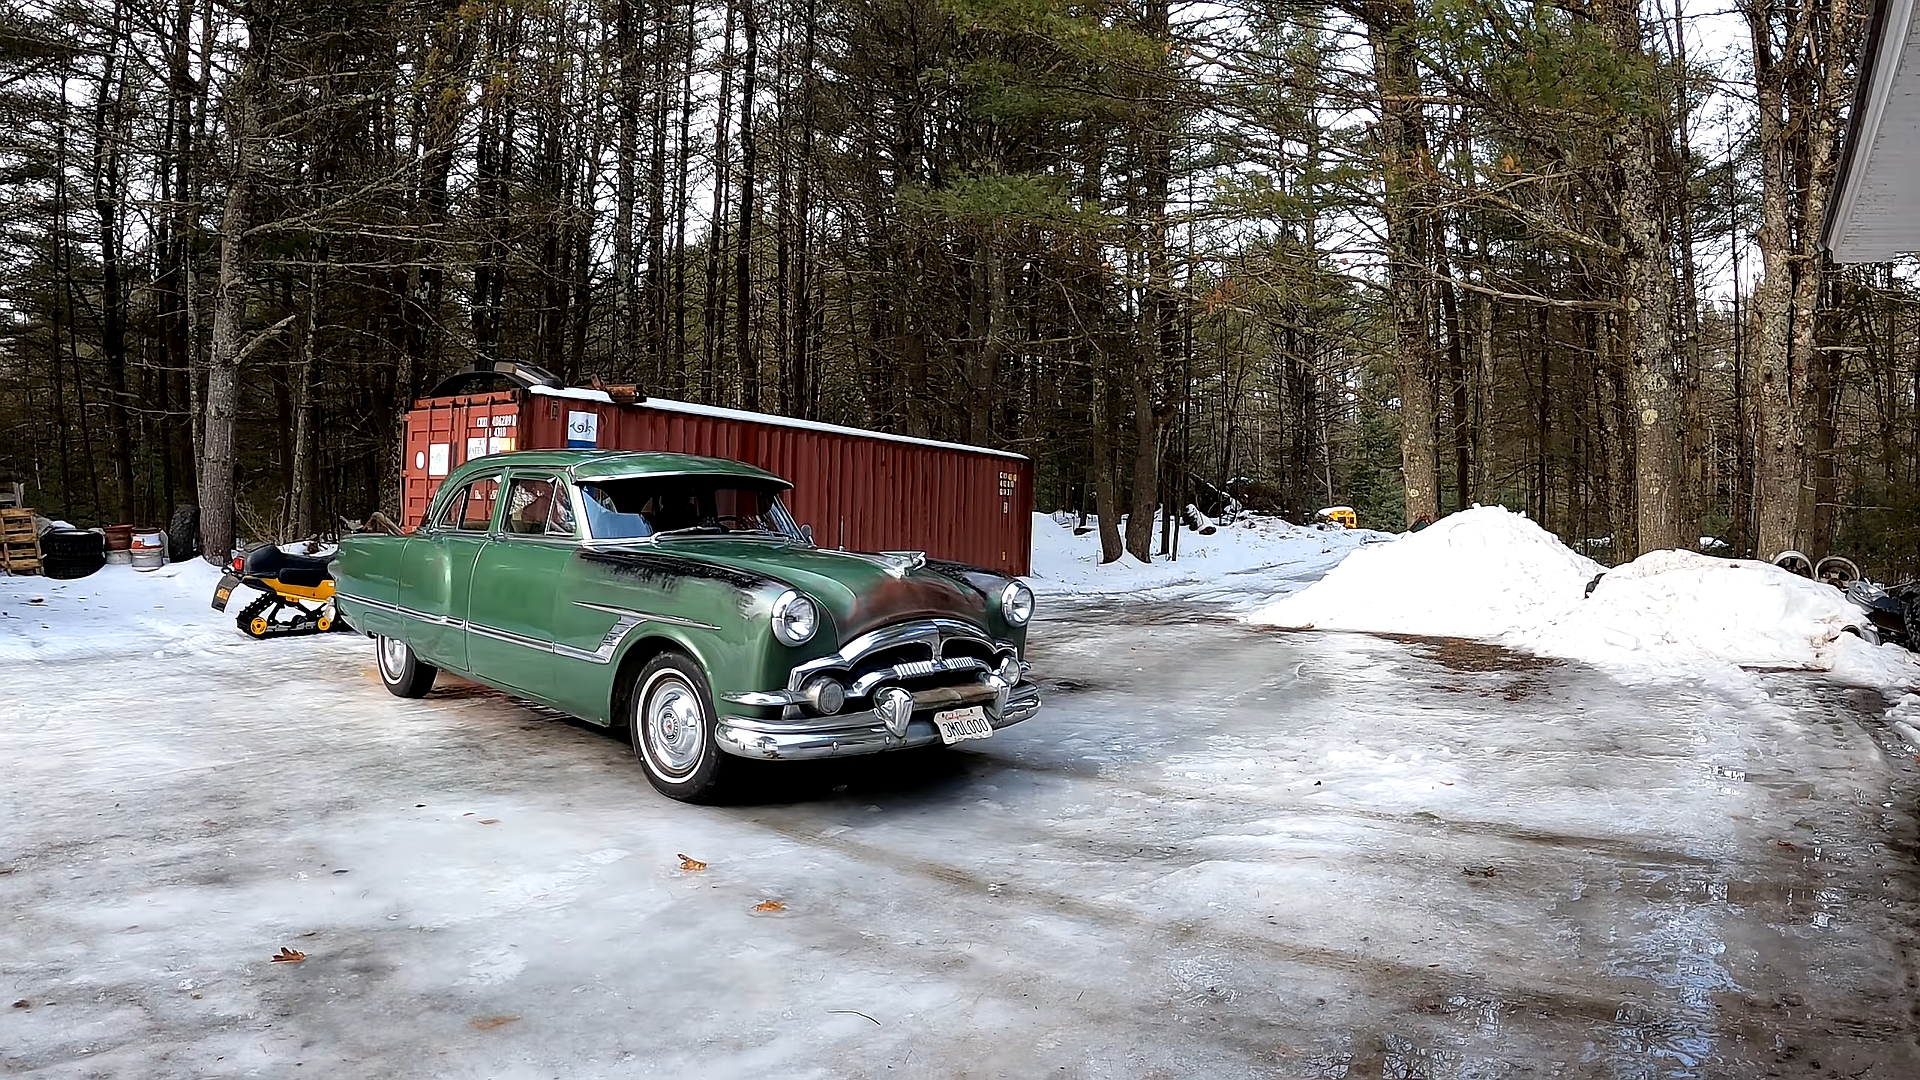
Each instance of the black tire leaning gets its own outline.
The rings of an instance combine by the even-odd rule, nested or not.
[[[716,715],[708,682],[698,664],[681,652],[671,649],[653,658],[639,672],[629,694],[629,738],[650,783],[662,794],[682,802],[708,802],[719,796],[728,763],[715,738]]]
[[[81,555],[46,555],[42,557],[41,572],[47,578],[59,580],[70,580],[88,577],[100,570],[104,564],[104,557],[97,553],[91,556]]]
[[[376,639],[376,661],[382,683],[393,695],[404,698],[420,698],[431,690],[438,672],[435,667],[422,661],[405,642],[379,635]]]
[[[104,558],[104,538],[102,534],[89,531],[56,529],[46,533],[41,537],[40,544],[43,556],[54,556],[84,558]]]

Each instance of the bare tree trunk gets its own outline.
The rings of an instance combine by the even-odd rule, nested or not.
[[[220,230],[219,276],[215,293],[200,469],[202,555],[217,566],[226,562],[234,542],[234,425],[239,371],[250,281],[249,239],[252,188],[259,138],[259,105],[256,96],[264,79],[267,26],[253,22],[248,28],[249,41],[239,69],[226,92],[228,127],[235,149]]]
[[[1112,394],[1104,388],[1095,388],[1096,406],[1092,416],[1090,477],[1094,491],[1095,510],[1101,546],[1101,563],[1105,564],[1117,561],[1125,551],[1119,527],[1119,509],[1114,487],[1115,464],[1108,432],[1113,409],[1098,407],[1103,398],[1107,407],[1112,405]]]
[[[1620,293],[1626,313],[1626,357],[1632,416],[1636,506],[1635,543],[1622,549],[1616,534],[1616,553],[1625,556],[1642,551],[1680,547],[1685,533],[1680,444],[1681,394],[1674,370],[1672,273],[1666,236],[1667,208],[1658,172],[1665,117],[1631,110],[1623,112],[1615,149],[1619,173],[1617,211],[1623,247]],[[1604,20],[1617,54],[1631,58],[1643,57],[1642,28],[1636,3],[1631,0],[1610,0]],[[1659,102],[1657,92],[1639,95],[1642,102]]]
[[[123,13],[120,3],[113,4],[113,34],[102,60],[94,118],[93,192],[102,277],[100,307],[101,355],[108,385],[108,422],[111,434],[117,521],[130,524],[135,518],[132,437],[129,419],[124,293],[122,283],[120,210],[124,194],[121,179],[121,87],[116,84]]]
[[[640,47],[638,39],[638,0],[617,0],[614,34],[618,60],[617,121],[618,131],[615,154],[615,218],[613,236],[613,298],[611,334],[612,364],[616,377],[624,380],[635,378],[633,355],[638,334],[638,284],[636,276],[634,239],[640,106]]]
[[[300,334],[293,374],[293,445],[291,457],[291,484],[288,502],[292,538],[305,538],[315,533],[313,428],[316,405],[314,390],[315,350],[317,346],[318,306],[322,283],[320,268],[326,261],[326,245],[323,238],[317,245],[313,264],[310,268],[304,326]]]
[[[754,227],[756,171],[755,103],[758,56],[758,16],[752,2],[745,4],[743,12],[744,47],[740,131],[742,174],[740,185],[739,228],[736,242],[735,276],[736,340],[743,407],[754,412],[761,408],[759,358],[752,336],[751,276]]]
[[[702,403],[715,404],[718,391],[717,378],[724,356],[726,294],[722,287],[721,277],[726,245],[726,194],[730,188],[728,134],[732,105],[732,47],[737,10],[736,0],[727,0],[714,150],[714,175],[706,267],[706,294],[704,298],[705,335],[700,383]]]
[[[1420,110],[1416,44],[1412,39],[1413,6],[1410,0],[1374,0],[1365,10],[1380,111],[1390,289],[1394,331],[1394,364],[1400,401],[1400,438],[1407,524],[1438,517],[1438,463],[1435,443],[1436,411],[1431,375],[1433,344],[1431,336],[1432,281],[1424,250],[1426,195],[1423,117]]]

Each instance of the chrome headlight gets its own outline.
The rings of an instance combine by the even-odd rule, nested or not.
[[[790,646],[802,645],[813,637],[818,627],[818,613],[813,601],[795,591],[789,590],[778,597],[772,606],[771,617],[773,631],[780,641]]]
[[[1000,597],[1000,607],[1004,618],[1012,626],[1023,626],[1031,619],[1034,609],[1034,595],[1030,588],[1020,581],[1015,580],[1008,583]]]

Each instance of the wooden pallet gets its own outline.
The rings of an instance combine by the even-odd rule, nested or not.
[[[37,574],[41,568],[41,554],[32,510],[27,508],[0,508],[0,570],[10,574]]]

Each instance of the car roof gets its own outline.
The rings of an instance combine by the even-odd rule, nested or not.
[[[783,487],[791,487],[790,483],[771,473],[742,462],[720,458],[662,452],[595,450],[529,450],[496,454],[474,459],[461,466],[455,476],[491,468],[556,468],[569,470],[576,481],[683,475],[717,475],[772,482]]]

